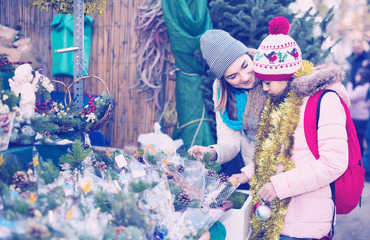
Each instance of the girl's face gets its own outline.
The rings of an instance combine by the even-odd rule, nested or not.
[[[262,81],[263,85],[263,90],[265,91],[274,98],[279,98],[283,93],[284,95],[285,89],[286,89],[288,85],[288,81]]]
[[[232,86],[236,88],[240,88],[249,89],[253,88],[257,82],[253,71],[253,64],[252,60],[249,55],[245,54],[241,55],[236,61],[232,63],[228,69],[225,72],[223,76],[226,81]]]

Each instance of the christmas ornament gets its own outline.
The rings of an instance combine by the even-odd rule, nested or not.
[[[265,204],[263,201],[261,205],[260,202],[257,202],[254,206],[253,211],[256,216],[263,221],[268,220],[271,216],[271,211],[270,207]]]

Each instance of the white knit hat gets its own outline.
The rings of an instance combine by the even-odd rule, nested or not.
[[[269,23],[269,28],[270,35],[265,38],[260,45],[253,60],[255,74],[257,78],[266,81],[281,81],[290,80],[295,72],[300,68],[302,61],[301,51],[295,40],[288,35],[289,29],[289,23],[287,19],[280,16],[272,19]]]
[[[212,71],[216,76],[219,80],[221,78],[229,66],[237,59],[244,54],[248,53],[248,48],[241,42],[235,39],[228,33],[222,30],[212,29],[205,32],[200,39],[200,47],[203,57],[206,61]]]

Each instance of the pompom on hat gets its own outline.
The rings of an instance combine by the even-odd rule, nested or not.
[[[290,80],[302,64],[302,60],[301,51],[295,40],[288,35],[289,31],[289,23],[287,19],[281,16],[272,19],[269,23],[269,31],[270,35],[265,38],[260,45],[253,59],[254,69],[256,77],[264,81],[283,81]]]
[[[248,48],[241,42],[235,39],[228,33],[222,30],[216,29],[212,29],[205,32],[200,39],[200,47],[203,57],[206,61],[212,71],[216,76],[219,80],[221,78],[229,66],[242,55],[248,53]]]

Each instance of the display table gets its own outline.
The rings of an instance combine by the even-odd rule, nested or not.
[[[224,213],[224,214],[219,221],[225,226],[226,230],[226,240],[245,240],[249,238],[251,232],[250,225],[250,221],[252,205],[252,196],[249,191],[245,190],[236,190],[238,191],[249,195],[249,196],[240,209],[231,209]]]
[[[39,155],[41,157],[45,160],[48,159],[52,159],[54,163],[54,164],[58,165],[59,160],[60,156],[66,153],[68,148],[71,147],[71,144],[63,145],[49,144],[51,145],[44,144],[42,145],[17,146],[9,146],[8,150],[2,151],[1,150],[0,155],[3,153],[4,157],[13,156],[11,155],[16,156],[17,160],[18,160],[22,167],[26,168],[28,163],[32,160],[33,154],[33,149],[35,146],[35,148]]]

